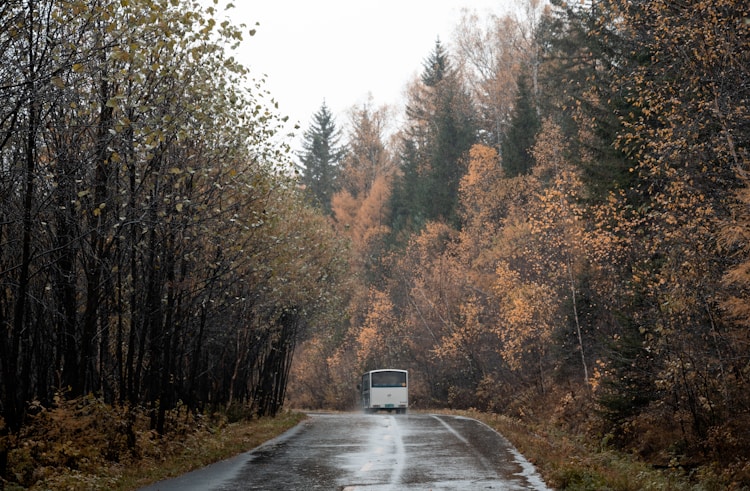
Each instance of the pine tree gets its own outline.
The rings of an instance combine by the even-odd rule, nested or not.
[[[319,110],[315,113],[310,127],[304,134],[303,151],[300,156],[302,177],[301,182],[317,205],[321,207],[326,213],[331,214],[331,199],[339,186],[340,164],[346,153],[346,149],[338,144],[342,135],[336,125],[334,117],[324,102]]]
[[[424,217],[420,210],[420,197],[423,193],[422,189],[422,182],[419,175],[416,163],[418,159],[418,151],[414,142],[410,140],[404,140],[399,157],[401,164],[401,171],[394,179],[390,205],[391,213],[390,223],[392,235],[390,242],[395,243],[405,244],[411,231],[419,230],[424,225]]]

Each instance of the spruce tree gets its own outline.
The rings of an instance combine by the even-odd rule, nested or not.
[[[536,135],[540,128],[540,122],[533,96],[526,75],[522,73],[519,77],[517,98],[513,112],[510,127],[502,140],[501,149],[503,169],[507,177],[513,177],[530,173],[534,160],[530,152],[534,144]]]
[[[412,88],[407,107],[407,125],[402,142],[401,155],[401,178],[395,181],[391,205],[393,238],[402,241],[411,233],[419,231],[427,221],[442,221],[458,228],[458,187],[465,170],[462,159],[476,140],[476,120],[470,96],[457,72],[452,68],[448,55],[438,39],[432,54],[425,60],[423,74]]]
[[[618,23],[607,19],[617,10],[609,0],[596,2],[596,8],[578,8],[560,0],[552,0],[552,4],[558,9],[557,14],[543,19],[539,31],[539,44],[544,47],[541,56],[545,61],[539,75],[539,91],[536,102],[544,118],[553,113],[571,147],[571,158],[575,159],[583,172],[587,193],[592,201],[608,200],[612,190],[625,189],[633,185],[637,174],[630,171],[635,164],[632,152],[614,145],[622,131],[622,116],[630,114],[639,115],[642,109],[628,102],[632,95],[615,78],[617,73],[629,74],[640,61],[647,61],[649,55],[637,47],[624,30],[619,29]],[[580,138],[582,132],[590,136],[584,140]]]
[[[304,140],[302,144],[303,151],[300,156],[302,177],[301,182],[316,204],[322,208],[327,214],[331,214],[331,198],[339,187],[340,165],[347,150],[338,144],[342,134],[336,126],[335,119],[324,101],[321,107],[315,114],[309,129],[304,134]]]
[[[424,70],[421,79],[424,85],[430,87],[436,87],[444,78],[448,74],[450,69],[448,57],[439,39],[436,42],[435,49],[423,63]]]

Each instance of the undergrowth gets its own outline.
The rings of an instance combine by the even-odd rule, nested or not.
[[[482,421],[508,439],[537,469],[549,487],[556,490],[591,491],[711,491],[730,490],[737,491],[750,489],[743,477],[747,475],[748,467],[747,463],[739,465],[743,468],[732,468],[714,463],[688,468],[676,464],[663,466],[646,462],[636,454],[619,449],[611,445],[606,435],[600,440],[592,439],[591,434],[566,427],[553,419],[533,419],[469,410],[458,413]]]
[[[242,419],[222,411],[209,414],[196,413],[181,406],[169,412],[165,433],[161,436],[151,429],[151,413],[145,409],[110,405],[95,397],[89,396],[73,400],[57,399],[54,408],[45,408],[38,404],[30,408],[28,423],[19,434],[0,442],[8,447],[8,473],[5,480],[0,479],[0,488],[9,491],[25,490],[36,491],[55,489],[76,490],[106,489],[111,490],[133,490],[159,480],[175,476],[251,449],[291,428],[304,418],[304,414],[287,412],[274,418]]]

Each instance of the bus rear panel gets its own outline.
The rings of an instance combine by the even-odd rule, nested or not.
[[[369,371],[362,376],[361,391],[362,407],[365,412],[376,412],[382,410],[399,413],[406,413],[408,406],[408,374],[407,370],[387,369]]]

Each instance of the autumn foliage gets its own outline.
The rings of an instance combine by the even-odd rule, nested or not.
[[[374,230],[371,211],[364,215],[364,199],[346,191],[334,199],[340,223],[345,223],[355,250],[380,268],[369,273],[351,309],[351,325],[329,349],[329,367],[348,363],[351,387],[362,370],[392,366],[411,370],[415,405],[481,409],[519,416],[551,418],[665,466],[699,467],[722,482],[749,483],[750,425],[747,288],[748,284],[748,97],[750,20],[740,1],[640,2],[614,0],[551,5],[545,9],[529,1],[529,18],[521,23],[507,16],[481,26],[478,16],[466,15],[456,33],[454,59],[476,106],[474,143],[454,164],[461,177],[455,189],[457,220],[411,213],[409,233],[387,235],[387,227],[403,227],[403,209],[377,208],[391,214],[374,243],[363,240],[362,229]],[[414,145],[414,134],[429,117],[426,103],[434,81],[428,69],[409,89],[407,109],[420,108],[419,120],[408,109],[406,129],[388,146],[401,164],[391,184],[395,196],[404,196],[406,184],[430,177],[412,162],[435,142],[427,138]],[[523,153],[511,148],[505,138],[520,129],[533,134]],[[452,110],[456,121],[468,113],[463,106],[439,106],[431,116],[440,119]],[[355,395],[346,392],[341,406],[350,406]],[[531,106],[539,120],[517,109]],[[446,55],[442,47],[427,60]]]
[[[599,444],[629,451],[652,464],[734,488],[750,487],[750,306],[750,211],[750,15],[744,3],[731,0],[524,2],[524,19],[464,14],[451,44],[438,41],[418,76],[406,86],[403,112],[367,103],[352,110],[346,133],[308,131],[318,149],[335,149],[330,178],[307,181],[308,192],[322,186],[312,207],[285,171],[292,167],[287,147],[274,144],[279,124],[259,83],[244,91],[249,72],[227,55],[226,46],[239,41],[242,32],[215,20],[215,11],[197,12],[172,1],[58,2],[37,0],[0,6],[0,194],[0,474],[19,434],[33,434],[31,413],[50,415],[73,400],[95,401],[122,415],[136,406],[157,435],[165,430],[175,409],[194,415],[211,408],[247,415],[275,414],[284,404],[301,408],[356,408],[358,376],[365,370],[390,367],[410,370],[412,407],[474,409],[565,426]],[[124,455],[136,449],[123,432],[111,451]],[[328,113],[325,128],[336,127]]]

